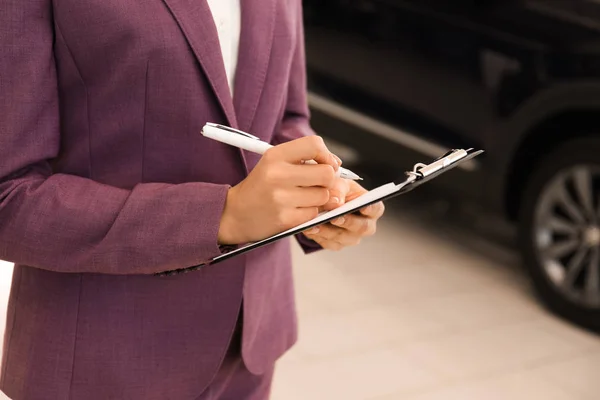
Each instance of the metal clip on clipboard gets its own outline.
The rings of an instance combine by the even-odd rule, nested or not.
[[[452,168],[462,161],[465,161],[466,158],[470,159],[480,154],[483,151],[475,151],[472,149],[453,149],[429,164],[419,163],[415,164],[412,170],[406,173],[409,177],[412,182],[419,181],[428,180],[442,172],[446,169]]]

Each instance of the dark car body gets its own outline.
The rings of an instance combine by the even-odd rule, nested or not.
[[[484,149],[486,153],[474,167],[451,180],[440,180],[491,210],[512,218],[517,216],[520,195],[529,173],[538,157],[567,138],[597,133],[600,122],[600,2],[592,0],[304,0],[307,62],[313,125],[319,133],[358,148],[362,156],[396,165],[400,172],[413,162],[428,160],[449,148],[472,147]]]
[[[309,95],[313,126],[319,134],[356,149],[362,160],[384,165],[383,171],[394,171],[398,176],[418,162],[427,162],[453,148],[473,148],[486,150],[484,154],[456,171],[427,185],[444,185],[443,194],[454,195],[499,216],[517,227],[522,255],[539,293],[549,307],[565,317],[600,330],[600,0],[303,0]]]

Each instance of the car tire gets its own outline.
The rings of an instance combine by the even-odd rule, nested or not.
[[[581,326],[600,332],[600,240],[600,138],[587,137],[563,143],[537,162],[526,184],[521,203],[519,219],[519,240],[526,268],[543,303],[553,312]]]

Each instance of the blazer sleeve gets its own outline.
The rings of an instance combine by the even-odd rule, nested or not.
[[[273,144],[278,144],[293,140],[301,137],[315,134],[310,125],[310,113],[307,100],[306,66],[305,45],[302,4],[302,0],[296,0],[295,3],[297,8],[296,19],[297,41],[295,45],[295,50],[290,71],[290,75],[288,86],[287,100],[281,124],[273,139]],[[295,236],[305,253],[310,253],[322,249],[322,247],[302,234],[299,234]]]
[[[295,50],[290,70],[288,88],[287,99],[281,124],[273,140],[274,144],[278,144],[305,136],[316,134],[310,126],[310,113],[307,100],[306,59],[305,52],[305,43],[302,8],[302,0],[295,0],[296,8],[296,39]]]
[[[52,172],[50,161],[59,155],[60,139],[58,90],[53,47],[53,20],[50,0],[5,0],[0,8],[0,259],[58,272],[125,274],[147,274],[194,265],[220,253],[217,235],[228,186],[202,183],[170,184],[139,184],[130,191],[98,183],[86,178]]]

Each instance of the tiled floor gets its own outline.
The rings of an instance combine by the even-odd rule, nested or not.
[[[401,209],[411,204],[396,202],[381,223],[377,236],[365,241],[361,246],[338,253],[322,253],[305,256],[295,247],[295,268],[301,333],[299,343],[280,361],[273,390],[273,400],[537,400],[593,400],[600,396],[600,338],[569,325],[547,313],[532,294],[528,283],[518,267],[518,260],[513,251],[485,238],[480,232],[461,229],[456,223],[448,223],[445,214],[435,214],[435,204],[420,204],[411,215]],[[11,269],[0,264],[0,289],[5,303]]]
[[[461,228],[455,223],[447,223],[444,215],[434,215],[435,205],[420,205],[412,216],[399,210],[410,203],[396,203],[380,225],[378,234],[358,247],[340,252],[305,256],[296,248],[296,280],[301,332],[299,343],[280,361],[274,387],[273,400],[470,400],[536,400],[592,400],[600,397],[600,338],[569,325],[546,312],[532,294],[528,281],[518,267],[519,260],[511,249],[488,240],[479,232]]]

